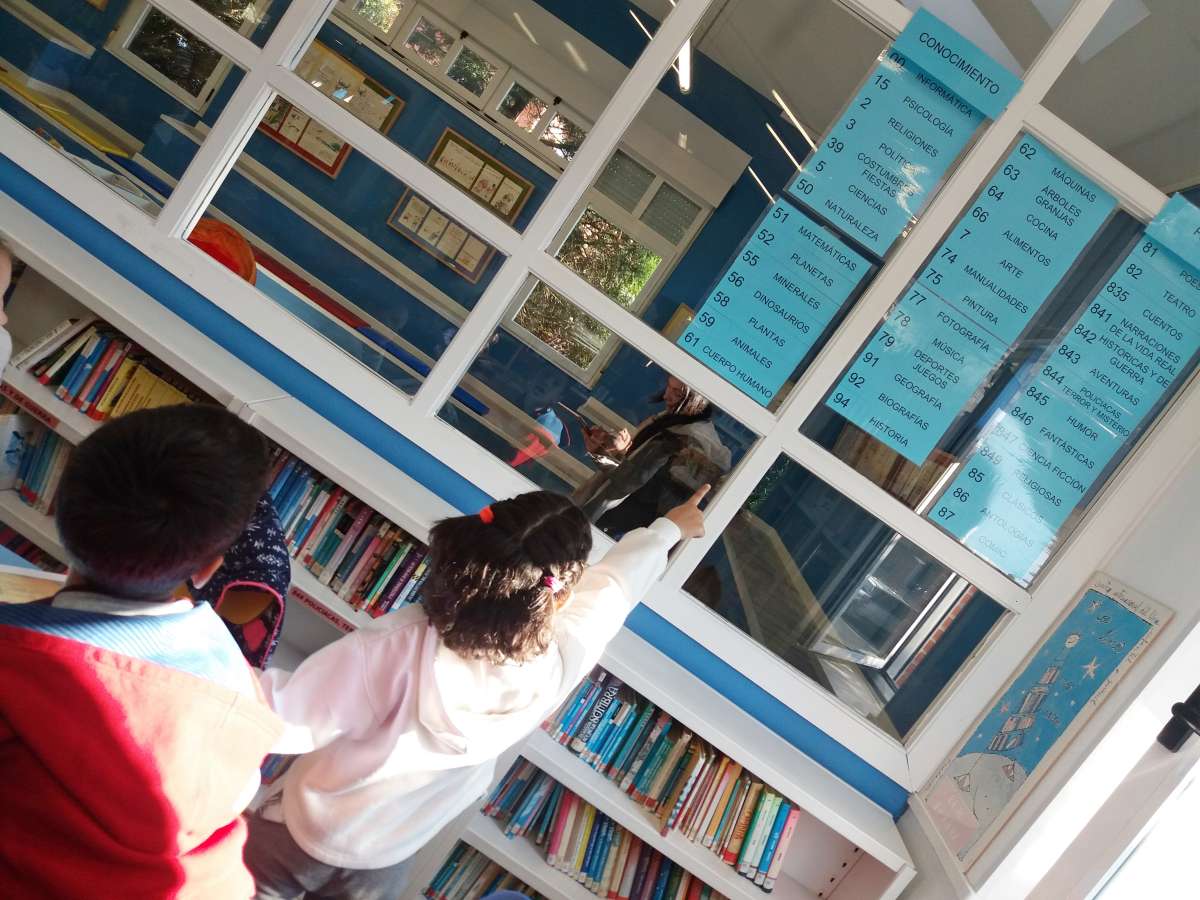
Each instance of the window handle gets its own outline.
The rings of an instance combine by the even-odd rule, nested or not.
[[[1157,742],[1173,753],[1178,752],[1193,733],[1200,734],[1200,686],[1183,702],[1174,704],[1171,708],[1172,717],[1162,729],[1157,737]]]

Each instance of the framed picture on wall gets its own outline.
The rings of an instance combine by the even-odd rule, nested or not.
[[[1170,618],[1170,611],[1108,576],[1097,573],[1047,633],[920,794],[926,813],[967,876],[990,844],[1001,841],[1005,825],[1140,656]],[[1015,843],[1019,834],[1002,839]]]
[[[318,90],[345,106],[352,114],[381,133],[387,133],[404,107],[404,102],[348,61],[319,42],[314,42],[297,65],[296,72]],[[336,134],[281,97],[276,97],[259,124],[259,130],[283,145],[329,176],[336,177],[352,148]]]
[[[467,140],[452,129],[446,128],[427,161],[428,165],[492,212],[509,223],[513,223],[533,191],[533,184]]]
[[[419,195],[407,190],[388,218],[388,225],[398,231],[436,259],[472,283],[477,283],[495,252],[494,248],[469,231],[464,225],[447,216]]]

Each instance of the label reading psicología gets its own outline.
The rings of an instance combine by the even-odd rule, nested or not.
[[[687,329],[676,342],[705,365],[766,407],[863,279],[871,264],[841,241],[833,232],[820,226],[786,202],[777,199],[756,224]]]
[[[1028,583],[1046,557],[1058,531],[1174,383],[1185,373],[1200,347],[1200,272],[1155,240],[1144,236],[1037,365],[1035,378],[1007,404],[928,516],[974,551],[1020,582]]]
[[[953,228],[918,278],[868,343],[826,401],[829,407],[919,466],[923,463],[969,400],[1016,340],[1115,207],[1115,199],[1030,136],[1022,137],[969,210]]]

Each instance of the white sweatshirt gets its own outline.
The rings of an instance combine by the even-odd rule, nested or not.
[[[599,563],[586,569],[567,602],[554,614],[554,641],[545,654],[527,663],[498,665],[464,658],[444,646],[419,606],[404,608],[319,650],[293,673],[270,668],[261,678],[270,705],[290,727],[278,752],[302,753],[282,779],[282,820],[299,846],[313,858],[333,866],[363,869],[383,868],[407,859],[489,788],[496,757],[536,728],[598,661],[607,643],[618,633],[626,617],[664,570],[668,551],[681,538],[678,527],[662,518],[648,527],[629,532]]]

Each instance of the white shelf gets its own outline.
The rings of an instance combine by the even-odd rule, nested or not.
[[[56,396],[52,390],[27,372],[7,366],[3,374],[3,386],[0,391],[13,400],[41,423],[52,429],[71,444],[78,444],[101,424],[90,418]]]
[[[554,900],[596,900],[596,896],[580,884],[547,864],[540,848],[526,838],[507,838],[498,823],[480,813],[470,821],[461,839],[483,853],[537,891]]]
[[[282,396],[285,392],[132,283],[67,240],[43,220],[17,204],[4,204],[6,237],[16,255],[37,272],[206,393],[227,406]]]
[[[8,525],[61,562],[67,561],[65,551],[58,539],[56,528],[52,517],[37,511],[23,502],[14,490],[9,489],[0,491],[0,521]]]
[[[671,830],[665,837],[659,832],[656,821],[615,784],[580,760],[539,729],[523,745],[521,755],[589,803],[596,807],[646,844],[669,858],[705,883],[733,900],[762,900],[767,895],[757,886],[718,859],[712,851],[687,839],[677,830]],[[816,900],[815,895],[790,879],[781,877],[773,895],[788,900]]]
[[[290,452],[328,477],[423,542],[427,541],[430,528],[439,519],[460,515],[459,511],[388,461],[363,445],[295,398],[287,397],[248,404],[243,414],[247,421]]]
[[[720,750],[746,766],[755,775],[888,868],[902,875],[913,864],[891,815],[732,702],[625,628],[607,648],[600,665]]]

